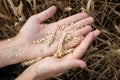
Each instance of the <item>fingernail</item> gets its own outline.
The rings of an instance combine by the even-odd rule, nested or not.
[[[85,27],[87,30],[92,31],[92,27],[90,25],[86,25]]]
[[[87,66],[87,64],[80,64],[81,69],[82,68],[86,68]]]
[[[90,25],[86,25],[85,28],[91,28]]]
[[[84,26],[87,27],[88,27],[88,25]]]
[[[97,29],[97,31],[96,29],[94,33],[96,37],[97,36],[100,34],[100,30]]]

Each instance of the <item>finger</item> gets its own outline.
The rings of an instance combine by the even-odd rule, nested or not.
[[[77,46],[73,53],[66,55],[65,58],[81,58],[82,56],[86,51],[92,42],[100,33],[100,31],[98,30],[94,30],[96,31],[91,32],[82,40],[81,44]]]
[[[39,23],[41,23],[54,15],[56,11],[56,7],[54,6],[51,7],[44,11],[40,13],[33,16],[38,22]]]
[[[95,31],[89,33],[86,37],[81,43],[75,50],[73,53],[73,57],[75,58],[79,58],[83,56],[83,55],[86,51],[92,42],[100,33],[100,31],[99,30],[95,30]]]
[[[86,68],[87,65],[86,64],[84,61],[75,59],[71,60],[64,60],[64,59],[59,63],[60,67],[59,65],[58,68],[64,71],[70,70],[70,69],[79,67],[84,68]]]
[[[65,51],[67,49],[68,49],[76,47],[79,43],[80,45],[80,43],[84,38],[82,35],[81,37],[77,37],[73,38],[73,40],[72,41],[68,41],[64,46]]]
[[[91,17],[87,17],[89,18],[86,18],[78,22],[73,25],[74,26],[78,29],[90,24],[94,22],[94,19]]]
[[[74,32],[70,35],[71,37],[72,38],[76,36],[78,36],[83,35],[83,36],[87,34],[92,31],[92,29],[90,25],[87,26],[82,28]]]
[[[73,24],[70,26],[66,28],[65,27],[65,31],[77,29],[79,29],[86,26],[87,25],[88,25],[94,22],[94,19],[92,17],[88,17],[88,18],[83,19],[79,21],[74,24]]]
[[[87,34],[92,31],[91,25],[90,27],[89,25],[79,30],[74,32],[70,35],[67,36],[65,40],[66,44],[65,42],[65,45],[63,46],[65,50],[66,49],[72,48],[78,45],[84,38],[83,36]],[[57,41],[53,44],[55,45],[59,42]],[[68,41],[67,43],[67,39],[71,39]]]
[[[69,25],[70,24],[78,21],[88,17],[88,14],[83,12],[81,13],[79,13],[69,17],[61,20],[57,22],[54,23],[58,25],[56,26],[59,27],[63,25]]]
[[[91,26],[87,26],[83,28],[77,31],[76,31],[69,36],[71,40],[72,38],[72,41],[70,41],[64,45],[64,48],[67,49],[77,46],[79,43],[80,45],[80,42],[85,38],[83,36],[87,34],[92,31],[92,30]],[[67,37],[66,36],[66,38],[67,38]]]
[[[78,67],[82,68],[86,68],[87,65],[86,64],[84,61],[76,59],[70,60],[61,59],[49,57],[48,57],[46,58],[45,58],[38,62],[33,65],[34,66],[36,71],[37,71],[37,75],[41,73],[44,74],[48,73],[50,75],[45,76],[48,77],[48,76],[51,77],[57,77],[61,75],[67,71],[73,68],[77,68]]]

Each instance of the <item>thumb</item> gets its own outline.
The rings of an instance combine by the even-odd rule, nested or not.
[[[64,71],[77,67],[86,68],[87,65],[86,64],[84,61],[76,59],[72,60],[68,59],[70,60],[65,60],[61,62],[61,70],[66,70]]]
[[[54,6],[51,7],[46,10],[45,10],[42,12],[38,14],[34,15],[34,17],[37,21],[38,20],[39,23],[41,23],[46,20],[53,16],[54,15],[56,11],[56,7]]]

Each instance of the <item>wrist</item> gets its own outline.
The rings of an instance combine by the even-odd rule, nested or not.
[[[12,48],[10,53],[8,54],[12,56],[10,57],[14,59],[10,60],[10,63],[13,64],[19,63],[21,61],[21,57],[20,57],[23,52],[22,50],[23,48],[23,44],[20,39],[16,36],[15,37],[8,39],[8,43],[11,48]]]
[[[8,43],[7,46],[8,44],[11,49],[8,55],[9,56],[11,56],[11,60],[9,60],[9,66],[11,64],[15,64],[20,62],[23,61],[22,58],[22,54],[26,52],[23,51],[24,47],[24,42],[17,36],[14,37],[7,40]]]
[[[14,37],[7,40],[1,41],[0,42],[0,56],[1,54],[0,59],[1,60],[3,61],[0,63],[0,67],[3,67],[8,65],[15,64],[20,62],[20,54],[23,52],[20,51],[22,48],[23,43],[22,45],[19,39],[16,38],[18,37]]]
[[[42,73],[38,75],[38,73],[36,71],[35,65],[32,65],[26,69],[20,76],[15,79],[16,80],[44,80],[49,79],[43,76],[46,76],[42,74]]]
[[[31,66],[27,68],[20,76],[15,79],[16,80],[35,80],[36,75],[35,68],[34,68]],[[40,78],[39,80],[41,80]]]
[[[12,38],[11,42],[12,46],[14,46],[16,50],[16,54],[14,54],[17,58],[17,63],[25,60],[24,58],[24,54],[27,53],[26,47],[27,49],[28,44],[24,43],[26,42],[24,41],[23,40],[20,36],[14,36],[16,37]],[[12,40],[13,40],[13,41],[12,42]]]

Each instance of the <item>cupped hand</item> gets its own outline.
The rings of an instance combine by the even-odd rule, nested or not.
[[[59,40],[62,35],[62,33],[67,32],[71,32],[68,37],[70,37],[71,41],[64,43],[63,48],[65,49],[69,49],[74,47],[78,45],[84,38],[88,33],[92,31],[91,25],[90,27],[89,24],[93,23],[93,18],[88,16],[86,13],[79,13],[69,17],[53,23],[47,24],[44,23],[44,21],[51,17],[55,14],[56,10],[56,8],[54,5],[46,10],[38,14],[34,15],[30,17],[22,28],[17,36],[18,42],[22,44],[21,51],[21,53],[19,54],[21,61],[26,60],[32,59],[40,56],[45,57],[51,55],[52,55],[57,51],[57,47],[59,43]],[[75,43],[72,39],[76,38],[77,36],[77,40]],[[54,38],[50,38],[49,36],[51,35],[55,37]],[[50,40],[50,41],[47,40],[51,39]],[[89,26],[86,26],[87,25]]]
[[[86,63],[84,61],[80,60],[80,59],[84,53],[85,53],[89,46],[92,42],[100,33],[100,31],[98,30],[94,30],[96,31],[89,32],[81,42],[78,46],[76,46],[75,50],[71,53],[67,55],[63,56],[65,57],[59,58],[51,57],[47,57],[43,59],[32,65],[21,74],[16,80],[25,80],[29,78],[29,80],[43,80],[51,78],[53,78],[57,77],[61,75],[68,70],[73,68],[78,67],[84,68],[86,67]],[[32,76],[31,74],[32,72]],[[28,77],[25,77],[26,76]]]

